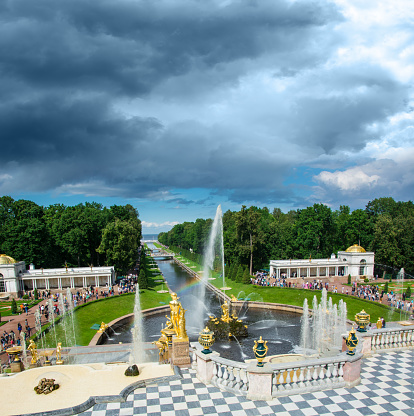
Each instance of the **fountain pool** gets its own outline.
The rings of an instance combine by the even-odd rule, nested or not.
[[[262,335],[268,341],[269,351],[268,355],[285,354],[296,352],[300,342],[300,321],[301,315],[264,309],[247,308],[243,306],[241,313],[237,308],[234,312],[248,325],[249,333],[248,338],[238,339],[232,338],[228,341],[217,341],[212,348],[219,353],[222,357],[238,361],[255,358],[252,349],[255,341]],[[187,332],[191,342],[197,342],[199,333],[204,327],[198,325],[196,320],[192,320],[193,310],[200,310],[205,323],[208,319],[209,314],[220,318],[222,312],[220,301],[215,294],[207,290],[206,294],[207,300],[203,303],[198,297],[198,285],[193,277],[183,270],[172,261],[160,261],[159,266],[171,290],[177,293],[184,308],[189,311],[186,316],[187,320]],[[143,318],[143,337],[145,342],[152,342],[158,339],[162,328],[166,321],[165,312]],[[106,344],[131,343],[132,339],[131,330],[132,324],[128,324],[123,327],[116,328],[119,335],[113,335],[110,340],[105,340]]]

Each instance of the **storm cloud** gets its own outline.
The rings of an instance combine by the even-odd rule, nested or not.
[[[7,0],[0,4],[0,89],[2,96],[0,107],[0,190],[4,195],[16,192],[48,192],[94,196],[138,197],[153,200],[165,197],[171,204],[196,205],[205,199],[190,196],[192,189],[200,189],[238,204],[249,203],[297,207],[314,202],[360,204],[379,196],[390,195],[397,199],[407,199],[414,189],[412,166],[402,168],[402,154],[412,154],[413,144],[412,90],[409,86],[414,76],[403,68],[413,68],[413,36],[408,24],[414,10],[404,2],[397,2],[391,12],[384,4],[361,7],[357,1],[344,4],[340,1],[162,0],[156,2],[144,0],[97,1]],[[297,175],[306,169],[313,174]],[[370,14],[371,8],[376,10],[375,18]]]

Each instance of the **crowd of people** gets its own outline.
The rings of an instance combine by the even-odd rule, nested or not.
[[[405,297],[405,293],[400,297],[394,292],[385,293],[384,288],[381,289],[379,285],[359,285],[354,281],[352,285],[349,289],[346,285],[341,285],[341,293],[343,294],[356,296],[362,299],[379,302],[383,302],[383,297],[386,296],[388,305],[395,308],[411,313],[414,312],[414,299],[408,300]],[[259,271],[251,279],[251,283],[254,285],[269,287],[287,287],[291,288],[300,287],[299,285],[288,280],[285,274],[283,274],[277,278],[276,275],[269,276],[267,272]],[[321,290],[324,288],[333,293],[338,293],[338,284],[326,282],[314,279],[313,281],[303,281],[301,285],[302,289]]]

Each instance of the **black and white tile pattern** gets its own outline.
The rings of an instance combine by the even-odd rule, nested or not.
[[[98,404],[89,410],[80,414],[84,416],[124,416],[131,415],[168,416],[218,415],[223,416],[266,415],[289,416],[354,416],[373,415],[414,416],[414,350],[407,351],[376,354],[363,360],[361,382],[358,386],[348,389],[343,388],[332,390],[278,398],[271,401],[251,401],[242,396],[237,396],[212,386],[206,386],[198,381],[193,370],[182,370],[183,379],[137,389],[129,395],[125,403],[116,403]]]

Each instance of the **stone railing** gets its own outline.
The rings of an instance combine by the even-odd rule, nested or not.
[[[242,363],[222,358],[216,353],[206,355],[199,351],[193,350],[193,358],[196,362],[195,368],[197,372],[197,378],[205,384],[211,384],[224,390],[243,395],[252,400],[270,400],[274,397],[317,391],[341,387],[351,387],[357,385],[360,381],[360,373],[362,354],[360,353],[350,356],[342,353],[336,357],[316,360],[306,360],[298,362],[275,364],[266,363],[263,367],[257,367],[256,361],[248,363]]]
[[[414,347],[414,325],[408,326],[399,328],[395,328],[373,329],[363,334],[359,334],[357,335],[362,336],[363,344],[362,350],[363,354],[369,354],[373,352],[379,352],[387,350],[396,350]]]
[[[353,357],[342,354],[337,357],[326,359],[322,359],[274,365],[271,367],[273,371],[272,384],[272,397],[276,397],[294,394],[298,394],[342,387],[350,387],[360,383],[360,365],[362,354],[357,354]]]

